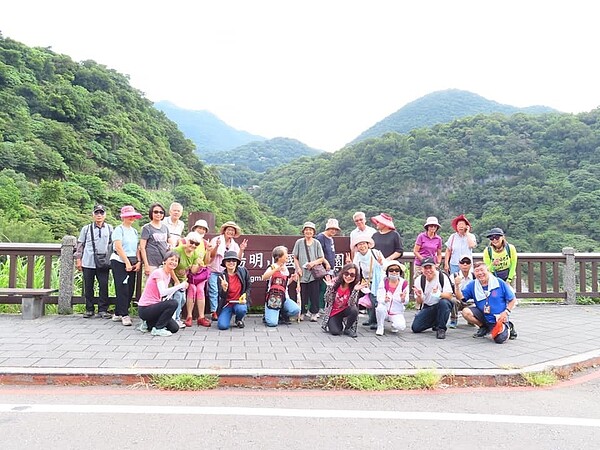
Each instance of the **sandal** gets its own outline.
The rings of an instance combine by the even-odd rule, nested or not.
[[[203,318],[198,318],[197,323],[198,326],[211,327],[211,321],[205,317],[201,317]]]

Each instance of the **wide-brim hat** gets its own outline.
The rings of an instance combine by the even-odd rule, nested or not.
[[[325,230],[331,229],[335,229],[339,231],[341,231],[340,227],[339,226],[338,220],[333,218],[329,218],[327,222],[325,228]]]
[[[242,262],[238,256],[237,252],[233,251],[225,251],[223,259],[221,263],[221,266],[226,267],[225,263],[229,260],[233,260],[237,261],[238,264]]]
[[[362,242],[366,242],[367,243],[369,248],[373,248],[375,246],[374,241],[369,235],[365,234],[358,234],[358,235],[354,237],[351,243],[351,248],[355,248],[358,244]]]
[[[489,238],[494,235],[498,235],[503,236],[505,235],[503,230],[500,228],[496,227],[494,228],[493,228],[486,233],[486,237]]]
[[[377,225],[378,223],[387,227],[388,228],[395,230],[396,229],[394,225],[392,216],[389,215],[384,213],[380,213],[379,215],[372,217],[371,218],[371,222]]]
[[[138,219],[142,218],[142,215],[138,212],[136,211],[134,207],[130,205],[126,205],[121,208],[120,218],[131,218]]]
[[[468,226],[472,226],[471,225],[469,221],[464,215],[465,214],[461,214],[453,219],[451,223],[452,228],[456,231],[458,231],[457,229],[457,225],[459,221],[464,221]]]
[[[194,230],[198,227],[204,227],[207,233],[209,231],[209,227],[207,222],[203,219],[198,219],[192,227],[192,231],[196,231]]]
[[[437,226],[438,230],[442,226],[440,225],[438,220],[437,217],[433,216],[431,216],[427,218],[425,224],[424,223],[424,227],[426,230],[428,226],[433,225]]]
[[[387,270],[391,267],[395,266],[399,267],[402,277],[406,272],[406,266],[403,264],[395,260],[388,260],[384,261],[383,269],[386,274]]]
[[[306,228],[311,228],[316,234],[316,227],[314,223],[309,221],[308,221],[304,223],[301,232],[303,233]]]
[[[224,234],[225,230],[230,227],[234,228],[236,231],[234,238],[238,238],[241,234],[241,229],[235,222],[231,221],[228,221],[221,225],[220,230],[220,234]]]

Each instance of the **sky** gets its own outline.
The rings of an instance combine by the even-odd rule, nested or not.
[[[166,100],[186,109],[210,111],[232,127],[269,138],[280,137],[295,138],[312,147],[334,152],[370,127],[408,103],[436,90],[464,89],[494,101],[519,107],[543,105],[574,114],[600,107],[600,63],[597,46],[600,4],[589,0],[507,0],[501,1],[469,0],[360,0],[172,0],[168,1],[106,0],[11,0],[0,7],[0,33],[29,46],[49,47],[78,61],[93,60],[130,77],[131,84],[153,102]]]

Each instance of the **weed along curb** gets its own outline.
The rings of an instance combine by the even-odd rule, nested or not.
[[[53,369],[2,368],[0,372],[0,385],[114,386],[142,387],[169,390],[205,390],[219,388],[279,389],[309,389],[332,390],[348,389],[369,391],[423,389],[441,389],[453,387],[500,387],[523,386],[548,386],[560,380],[566,380],[579,371],[600,366],[600,355],[583,360],[564,361],[560,364],[533,366],[527,368],[500,370],[494,369],[460,370],[380,370],[369,373],[358,370],[284,370],[279,372],[263,370],[246,371],[196,370],[184,371],[172,369],[156,370],[116,369],[105,371],[94,369]]]

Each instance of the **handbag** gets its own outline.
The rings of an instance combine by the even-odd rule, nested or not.
[[[111,267],[110,262],[110,258],[108,253],[97,253],[92,228],[93,224],[90,224],[89,230],[91,238],[93,253],[93,257],[96,270],[103,271],[108,271]],[[109,239],[108,246],[111,246],[112,237],[109,233]],[[107,228],[110,234],[110,228]]]
[[[324,264],[318,264],[313,266],[310,270],[311,273],[313,277],[317,280],[319,280],[323,278],[327,275],[327,271],[323,265]],[[310,261],[310,255],[309,257],[308,247],[306,243],[306,240],[304,240],[304,247],[306,252],[307,258],[307,260]]]
[[[209,277],[211,272],[209,268],[207,267],[201,267],[199,271],[195,273],[190,272],[189,271],[187,276],[188,282],[189,283],[195,285],[197,285],[202,282],[206,281]]]

